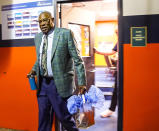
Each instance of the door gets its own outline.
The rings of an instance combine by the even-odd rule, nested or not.
[[[68,0],[57,0],[55,4],[55,14],[56,26],[65,28],[69,28],[70,24],[72,26],[76,25],[77,26],[89,26],[89,33],[90,37],[89,42],[89,55],[87,56],[83,56],[84,62],[85,62],[88,81],[88,85],[87,88],[88,88],[93,84],[94,86],[95,82],[95,61],[94,57],[95,58],[93,50],[93,47],[95,47],[95,44],[96,40],[94,36],[95,34],[95,29],[96,19],[90,9],[87,8],[94,8],[95,11],[95,5],[94,7],[90,7],[94,5],[95,2],[96,2],[101,5],[103,4],[101,11],[103,11],[103,9],[107,7],[107,8],[111,5],[108,1],[108,4],[106,1],[88,1],[90,2],[84,1],[78,1],[78,3],[74,1]],[[121,89],[118,88],[118,90],[120,90],[118,101],[119,101],[118,106],[118,110],[117,115],[115,128],[113,127],[114,128],[110,131],[121,131],[122,129],[122,97],[119,97],[122,96],[122,87],[120,87]],[[107,21],[99,17],[101,16],[98,16],[100,20],[96,23],[104,22],[108,23],[117,22],[118,25],[118,20],[116,17],[115,21],[112,17],[111,19],[112,16],[107,17]],[[107,121],[110,122],[110,124],[105,126],[101,127],[100,131],[108,129],[106,128],[112,125],[111,121]],[[104,6],[104,5],[106,2],[108,6]],[[117,5],[117,1],[113,3]],[[119,55],[120,60],[121,59],[121,55]],[[119,78],[118,81],[120,81]],[[118,86],[120,84],[119,82]],[[116,10],[117,12],[117,7]],[[102,12],[101,15],[102,17]],[[120,115],[119,113],[120,110]]]

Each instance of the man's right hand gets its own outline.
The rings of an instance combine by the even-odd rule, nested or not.
[[[36,75],[36,72],[33,70],[32,69],[29,73],[28,75],[27,73],[27,78],[29,78]]]
[[[79,93],[77,94],[83,95],[81,94],[85,94],[87,90],[86,91],[86,86],[79,86]]]

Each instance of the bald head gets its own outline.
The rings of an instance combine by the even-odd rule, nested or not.
[[[43,33],[46,34],[54,27],[54,19],[51,14],[50,12],[45,11],[41,13],[40,14],[38,19],[40,28]]]
[[[45,12],[41,12],[39,16],[39,19],[41,15],[45,15],[50,18],[53,18],[51,13],[47,11],[43,11]]]

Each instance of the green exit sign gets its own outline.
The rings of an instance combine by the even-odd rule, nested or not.
[[[147,27],[131,27],[131,44],[133,47],[137,47],[146,46],[147,42]]]

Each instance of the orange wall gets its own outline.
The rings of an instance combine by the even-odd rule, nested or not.
[[[104,49],[104,51],[106,50],[108,46],[107,45],[106,43],[112,43],[113,44],[112,47],[116,44],[117,40],[117,37],[115,31],[117,28],[117,21],[96,21],[95,28],[95,47],[100,51],[102,49]],[[95,53],[95,66],[106,66],[106,63],[103,55],[100,55]],[[105,43],[105,44],[106,45],[102,44],[102,48],[101,49],[101,45],[98,44],[101,43]],[[104,28],[103,34],[101,30],[99,34],[99,30],[101,29],[103,30]],[[111,35],[107,33],[107,31],[109,32],[113,32],[112,33]],[[103,50],[102,51],[103,53]]]
[[[30,131],[37,131],[38,123],[38,108],[36,95],[36,91],[32,91],[30,88],[28,80],[25,75],[29,72],[33,65],[36,59],[34,47],[11,47],[9,48],[0,48],[0,127],[7,128],[18,129]]]
[[[33,65],[36,58],[35,57],[35,51],[34,47],[13,47],[11,48],[0,48],[0,84],[1,88],[0,95],[0,127],[16,129],[22,129],[31,131],[35,131],[37,130],[37,126],[38,110],[36,99],[36,92],[31,90],[30,89],[28,80],[25,75],[29,72]]]
[[[159,62],[158,58],[159,54],[159,44],[148,44],[147,47],[133,47],[132,48],[130,44],[124,44],[124,50],[123,54],[124,62],[124,68],[123,72],[124,78],[123,88],[124,92],[123,119],[123,131],[159,131],[159,124],[158,126],[159,118],[159,101],[158,103],[159,95],[159,82],[158,78],[159,72]]]

